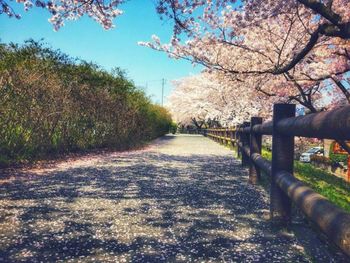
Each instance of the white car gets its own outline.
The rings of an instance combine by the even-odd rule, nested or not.
[[[314,147],[305,152],[301,154],[300,159],[298,159],[302,162],[310,162],[311,160],[311,156],[314,155],[323,155],[323,148],[321,147]]]

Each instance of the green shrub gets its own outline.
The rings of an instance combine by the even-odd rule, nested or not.
[[[74,59],[63,53],[33,41],[27,41],[24,45],[0,44],[0,157],[6,160],[16,161],[35,158],[49,154],[103,147],[122,149],[128,148],[167,133],[171,124],[171,117],[165,108],[152,104],[144,92],[136,88],[132,81],[127,79],[123,71],[117,68],[108,73],[95,64]]]
[[[333,151],[335,142],[333,142],[330,147],[330,152],[329,157],[333,165],[340,164],[338,163],[342,163],[346,164],[348,159],[348,155],[346,154],[342,154],[334,153]]]
[[[177,123],[173,122],[172,122],[170,126],[170,128],[169,132],[173,134],[175,134],[177,131],[178,126]]]
[[[339,163],[341,162],[346,164],[348,159],[348,155],[346,154],[336,154],[332,152],[330,152],[330,159],[333,164]]]

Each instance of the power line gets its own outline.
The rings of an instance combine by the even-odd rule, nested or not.
[[[167,80],[164,78],[160,79],[156,79],[150,80],[143,82],[146,84],[138,87],[146,88],[147,91],[148,88],[148,83],[151,82],[161,82],[162,87],[161,88],[161,105],[164,106],[164,95],[165,85]]]
[[[149,80],[145,82],[146,84],[145,86],[147,90],[148,87],[148,83],[151,82],[161,82],[161,106],[164,106],[164,92],[166,81],[166,79],[164,78],[160,79]]]

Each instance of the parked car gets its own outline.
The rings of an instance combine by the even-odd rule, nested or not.
[[[311,160],[311,156],[316,155],[323,156],[323,147],[314,147],[305,152],[301,154],[300,159],[298,159],[302,162],[310,162]]]

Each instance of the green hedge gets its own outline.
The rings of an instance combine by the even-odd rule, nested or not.
[[[342,162],[342,163],[346,164],[348,159],[348,155],[344,154],[337,154],[330,152],[330,159],[332,162],[333,163],[338,163]]]
[[[4,166],[10,162],[16,162],[45,156],[50,154],[103,147],[110,147],[118,149],[125,149],[162,135],[168,132],[171,124],[171,117],[165,108],[152,104],[143,91],[136,88],[132,81],[127,79],[123,71],[117,68],[109,72],[102,69],[95,64],[75,59],[59,51],[33,41],[27,41],[23,45],[5,44],[0,44],[0,165]]]

